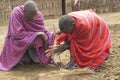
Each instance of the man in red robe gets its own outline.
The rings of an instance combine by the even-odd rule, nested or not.
[[[72,12],[67,15],[62,16],[59,21],[59,28],[62,33],[59,36],[57,40],[57,43],[60,45],[56,48],[51,48],[46,55],[49,56],[53,55],[55,53],[60,53],[64,51],[69,48],[71,53],[71,60],[69,64],[71,65],[73,62],[77,64],[80,68],[90,67],[91,68],[95,71],[99,71],[99,70],[101,66],[108,57],[109,55],[110,45],[111,47],[110,33],[109,28],[101,17],[99,17],[96,13],[91,10],[86,10],[84,11]],[[66,43],[62,44],[60,44],[64,41]]]

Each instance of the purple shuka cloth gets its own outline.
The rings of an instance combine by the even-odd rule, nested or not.
[[[0,55],[0,70],[9,70],[17,64],[22,58],[29,46],[32,41],[42,41],[38,43],[40,44],[35,44],[36,48],[34,48],[35,51],[38,56],[41,63],[48,64],[50,61],[50,57],[46,57],[44,52],[45,52],[46,49],[44,48],[44,44],[41,39],[40,37],[37,37],[37,33],[40,32],[44,32],[47,36],[49,41],[49,45],[52,46],[54,43],[54,33],[47,30],[44,26],[43,18],[41,13],[39,11],[33,21],[28,21],[25,17],[23,11],[24,6],[23,5],[21,6],[15,7],[12,12],[10,18],[9,26],[8,31],[7,37],[6,37],[3,49]]]

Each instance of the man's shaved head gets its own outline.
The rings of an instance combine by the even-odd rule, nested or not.
[[[24,13],[27,19],[29,20],[33,20],[36,15],[38,10],[37,5],[34,1],[30,0],[27,0],[24,4]]]
[[[34,10],[37,10],[37,4],[32,0],[27,0],[24,4],[24,10],[32,10],[30,11]]]
[[[61,32],[66,33],[71,33],[73,31],[74,27],[74,22],[71,16],[67,15],[63,15],[65,16],[60,17],[59,22],[59,30],[60,28]]]

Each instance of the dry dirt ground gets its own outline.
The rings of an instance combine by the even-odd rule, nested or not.
[[[107,23],[110,27],[111,32],[112,46],[110,54],[110,57],[103,65],[100,72],[94,72],[86,68],[87,69],[75,69],[71,70],[59,69],[54,66],[51,65],[45,66],[38,64],[26,64],[23,66],[18,66],[14,68],[10,71],[0,71],[0,80],[120,80],[120,46],[120,27],[120,12],[118,13],[100,14],[99,15],[104,18]],[[45,20],[45,24],[50,30],[57,31],[57,23],[58,19],[48,19],[50,20]],[[3,46],[5,35],[6,37],[7,30],[7,26],[0,26],[0,50],[1,52]],[[55,57],[59,59],[55,59],[61,61],[65,64],[69,61],[69,53],[68,51],[63,53],[61,54],[62,55]]]

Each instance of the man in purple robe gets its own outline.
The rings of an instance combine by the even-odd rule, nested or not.
[[[37,6],[35,2],[31,0],[27,1],[26,1],[24,5],[19,6],[15,7],[11,13],[10,18],[8,30],[7,37],[6,35],[4,46],[2,52],[0,54],[0,70],[9,70],[19,63],[20,61],[28,63],[32,60],[33,62],[47,64],[51,63],[51,58],[45,56],[45,52],[48,47],[53,45],[54,43],[54,33],[47,30],[44,25],[43,18],[42,14],[38,11]]]

